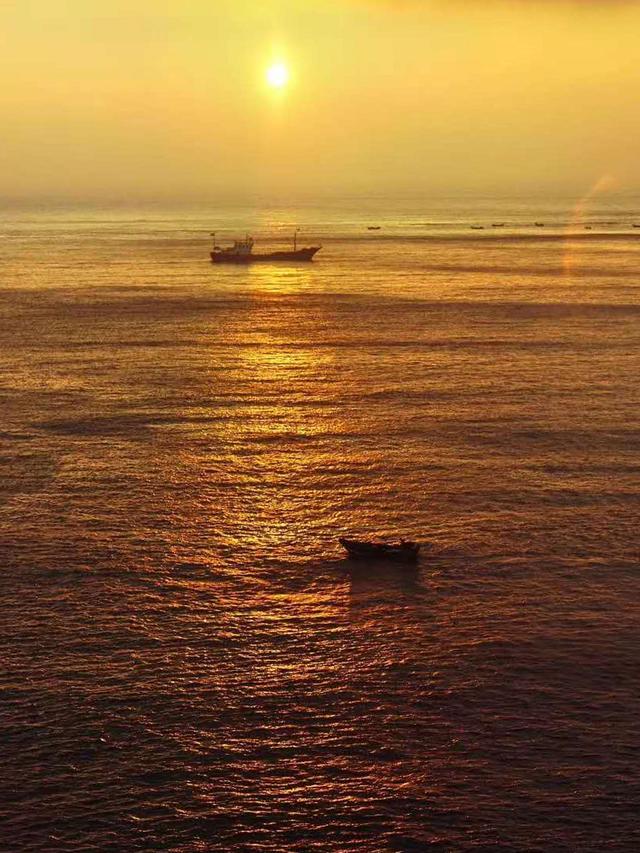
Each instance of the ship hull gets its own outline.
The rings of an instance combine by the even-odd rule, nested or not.
[[[321,247],[309,247],[291,251],[278,251],[270,253],[266,253],[234,254],[225,252],[213,251],[210,253],[211,261],[215,263],[238,264],[243,265],[258,262],[309,262],[320,248]]]

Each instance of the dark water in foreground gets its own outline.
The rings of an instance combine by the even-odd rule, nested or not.
[[[8,851],[501,851],[628,851],[640,849],[640,712],[638,535],[640,450],[640,245],[625,213],[594,212],[588,233],[562,209],[529,212],[502,204],[474,216],[367,211],[384,228],[370,236],[353,211],[220,212],[214,216],[5,215],[0,253],[0,509],[2,697],[0,847]],[[300,220],[325,246],[312,266],[214,269],[207,262],[206,232],[229,221],[272,236]],[[414,536],[426,543],[418,571],[349,569],[335,541],[343,532]],[[485,222],[508,220],[504,233],[468,231]],[[541,235],[529,223],[542,217],[553,222]]]

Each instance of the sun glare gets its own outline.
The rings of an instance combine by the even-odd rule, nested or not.
[[[289,82],[289,71],[285,64],[281,62],[276,62],[269,66],[266,72],[266,78],[268,85],[274,88],[283,88]]]

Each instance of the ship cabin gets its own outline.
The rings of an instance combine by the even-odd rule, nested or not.
[[[244,239],[234,241],[232,246],[224,248],[215,247],[216,250],[228,255],[233,255],[246,256],[252,253],[254,242],[253,238],[248,235],[246,235]]]

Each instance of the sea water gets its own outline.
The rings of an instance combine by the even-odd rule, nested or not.
[[[180,209],[6,209],[0,217],[0,532],[2,657],[0,847],[8,851],[626,851],[640,848],[638,744],[640,740],[639,596],[640,302],[640,201],[627,199],[582,207],[571,200],[345,199],[332,203],[215,205]],[[258,250],[288,246],[297,227],[298,245],[323,244],[313,264],[227,267],[209,263],[210,231],[219,242],[250,232]],[[336,540],[342,535],[415,538],[424,544],[418,569],[348,564]]]

